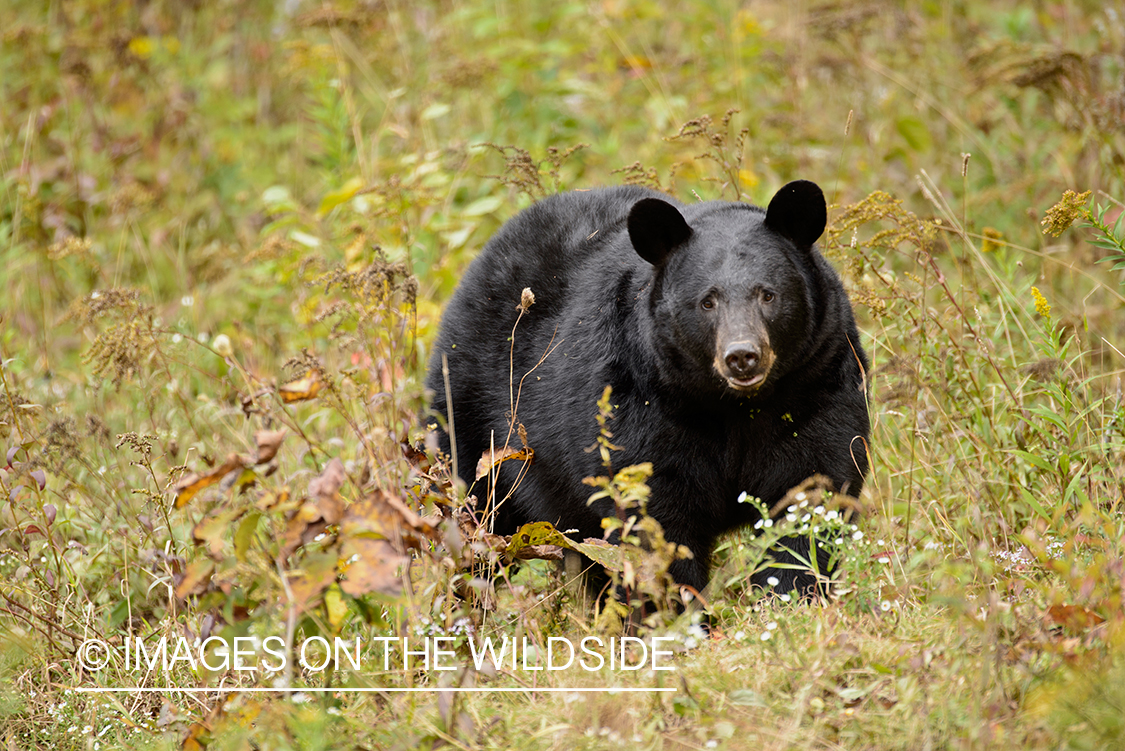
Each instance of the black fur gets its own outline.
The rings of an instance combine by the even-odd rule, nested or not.
[[[426,378],[434,414],[448,414],[440,357],[447,356],[461,478],[471,485],[477,461],[490,445],[502,446],[509,434],[509,394],[528,371],[516,411],[536,458],[499,512],[496,532],[511,533],[522,521],[545,520],[584,536],[601,537],[608,501],[586,505],[592,490],[582,478],[606,473],[593,446],[598,432],[595,403],[606,384],[612,385],[614,469],[650,460],[654,467],[648,512],[661,523],[668,538],[690,547],[695,558],[674,563],[675,580],[702,590],[708,580],[711,552],[719,535],[757,520],[756,511],[736,500],[743,490],[770,506],[815,472],[830,477],[839,490],[857,497],[864,481],[869,428],[862,374],[868,367],[848,300],[835,272],[812,245],[825,229],[824,195],[814,184],[800,180],[779,190],[766,211],[750,205],[717,201],[686,205],[651,190],[629,186],[556,195],[528,208],[500,229],[469,268],[445,312]],[[497,498],[505,497],[522,466],[513,460],[501,466]],[[530,287],[537,299],[515,330],[513,364],[508,363],[523,288]],[[809,574],[778,569],[781,589],[808,587]],[[449,451],[449,437],[441,432],[442,448]]]

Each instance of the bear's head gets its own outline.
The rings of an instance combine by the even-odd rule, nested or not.
[[[821,188],[808,181],[794,181],[780,189],[766,210],[740,203],[710,202],[680,209],[664,200],[648,197],[634,204],[628,217],[628,234],[637,253],[655,268],[649,306],[661,352],[676,373],[675,381],[685,381],[693,391],[732,391],[742,395],[765,395],[782,375],[790,371],[811,334],[810,323],[818,281],[812,246],[826,228],[826,204]]]

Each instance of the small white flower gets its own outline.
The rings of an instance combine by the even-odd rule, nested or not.
[[[772,637],[772,632],[768,631],[764,631],[760,637],[761,641],[769,641]]]
[[[892,608],[892,604],[889,601],[885,600],[880,603],[880,608],[882,612],[887,612]]]
[[[212,347],[216,352],[216,353],[225,358],[229,357],[233,355],[233,347],[230,339],[226,334],[217,335],[212,342]]]
[[[767,577],[767,582],[771,587],[775,587],[779,584],[779,580],[773,576]]]

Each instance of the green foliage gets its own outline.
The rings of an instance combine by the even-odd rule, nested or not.
[[[8,746],[70,748],[591,747],[1101,748],[1121,745],[1125,417],[1122,393],[1124,129],[1120,110],[1125,24],[1105,3],[868,3],[446,2],[34,3],[0,5],[0,688],[0,734]],[[870,476],[859,519],[830,519],[863,538],[844,548],[832,601],[782,604],[747,586],[773,544],[820,517],[793,496],[763,529],[724,541],[712,585],[698,599],[711,616],[709,637],[664,577],[677,552],[643,511],[650,467],[614,468],[610,395],[597,408],[605,474],[590,483],[621,509],[609,526],[629,544],[611,548],[539,524],[508,540],[489,533],[484,482],[466,492],[422,440],[422,374],[443,303],[480,245],[520,207],[558,190],[627,181],[659,187],[687,200],[727,197],[763,203],[790,178],[816,179],[834,204],[822,246],[846,280],[872,358]],[[567,547],[605,565],[630,599],[662,606],[632,625],[642,634],[673,636],[675,695],[312,693],[312,688],[520,686],[525,674],[471,665],[471,647],[486,636],[522,638],[542,650],[551,636],[583,636],[631,618],[613,599],[600,623],[552,562]],[[287,649],[308,636],[422,635],[448,636],[461,670],[441,675],[414,661],[404,670],[300,669],[252,676],[232,670],[86,671],[76,651],[83,640],[189,638],[281,635]],[[537,687],[654,687],[662,676],[560,673],[540,674]],[[74,693],[77,686],[213,688],[219,684],[285,688],[277,694]],[[531,442],[494,460],[530,462]],[[519,435],[515,392],[510,441]]]

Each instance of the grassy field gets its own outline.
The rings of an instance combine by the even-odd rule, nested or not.
[[[748,2],[374,0],[12,3],[0,4],[0,740],[5,748],[100,749],[543,748],[1112,749],[1125,747],[1125,354],[1125,230],[1125,19],[1113,5],[1094,1]],[[746,534],[724,542],[706,599],[710,634],[695,613],[656,615],[639,633],[662,638],[669,670],[537,671],[473,663],[482,638],[527,640],[533,667],[556,640],[615,636],[613,611],[595,612],[550,561],[475,527],[448,470],[416,450],[423,369],[442,309],[467,263],[500,224],[536,198],[561,190],[639,181],[687,200],[725,198],[761,203],[797,177],[819,182],[831,203],[823,250],[845,279],[871,359],[872,471],[830,602],[764,600],[747,582],[770,540],[818,509],[798,508],[762,539]],[[362,669],[323,659],[314,637],[368,647],[376,637],[446,638],[448,672],[416,654],[406,666],[367,652]],[[270,645],[283,654],[313,642],[307,661],[239,672],[217,642]],[[137,665],[135,644],[193,645],[211,637],[206,668],[185,656]],[[667,564],[659,552],[609,551],[649,574]],[[643,477],[619,475],[604,487],[621,495],[640,491]],[[293,689],[221,694],[217,687]],[[527,690],[452,693],[449,687]]]

